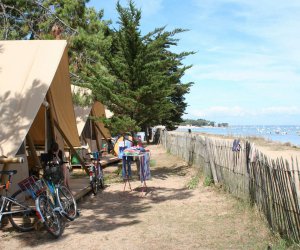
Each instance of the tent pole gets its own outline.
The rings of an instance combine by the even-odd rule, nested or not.
[[[71,151],[77,158],[80,162],[86,173],[89,175],[89,171],[84,162],[79,155],[70,142],[67,137],[62,130],[56,120],[53,120],[55,126],[63,137],[68,146],[70,147]]]

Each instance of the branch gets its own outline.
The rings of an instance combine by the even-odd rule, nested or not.
[[[45,11],[49,13],[61,22],[61,23],[72,31],[73,31],[73,35],[75,33],[77,33],[79,32],[67,24],[60,18],[50,10],[49,9],[45,7],[41,4],[35,0],[33,0],[34,3],[45,10]]]
[[[24,20],[26,22],[30,29],[34,34],[37,38],[40,38],[34,30],[34,28],[32,26],[31,22],[29,22],[27,18],[23,13],[23,12],[13,6],[6,5],[2,3],[1,2],[1,6],[3,9],[5,15],[5,8],[7,8],[13,10],[14,10],[19,13],[19,14]]]

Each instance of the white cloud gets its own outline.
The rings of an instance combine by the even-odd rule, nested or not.
[[[270,114],[287,115],[300,115],[300,108],[295,106],[288,107],[282,106],[284,107],[271,107],[263,108],[260,112],[260,114],[264,115],[265,114]]]
[[[141,0],[136,0],[135,2],[139,8],[140,7],[142,9],[142,13],[143,17],[148,17],[154,15],[160,11],[163,7],[163,0],[153,0],[149,1]]]
[[[192,78],[199,80],[211,80],[234,81],[240,82],[245,81],[258,82],[292,83],[300,84],[300,76],[297,71],[297,67],[290,65],[278,65],[280,62],[280,58],[278,58],[266,55],[249,54],[245,54],[238,58],[234,59],[228,58],[222,58],[222,60],[216,61],[209,64],[199,64],[195,65],[187,71],[187,75]]]
[[[195,110],[190,112],[191,115],[196,116],[201,118],[202,117],[219,116],[235,116],[233,117],[239,116],[241,117],[246,115],[247,114],[245,110],[242,108],[238,106],[231,107],[221,106],[213,106],[206,109],[200,110]]]
[[[197,110],[192,110],[188,113],[195,117],[201,118],[224,117],[247,117],[247,119],[251,118],[252,117],[262,116],[275,115],[281,116],[288,115],[300,115],[300,107],[294,106],[277,106],[267,107],[259,109],[253,109],[245,108],[237,106],[230,107],[228,106],[212,106],[205,109]]]

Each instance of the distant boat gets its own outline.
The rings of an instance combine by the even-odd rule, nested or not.
[[[275,131],[274,129],[275,134],[280,134],[281,130],[280,132],[280,129],[276,129]]]

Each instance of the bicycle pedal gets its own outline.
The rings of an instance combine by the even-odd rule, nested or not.
[[[79,210],[77,210],[76,217],[79,217],[81,215],[81,211]]]

